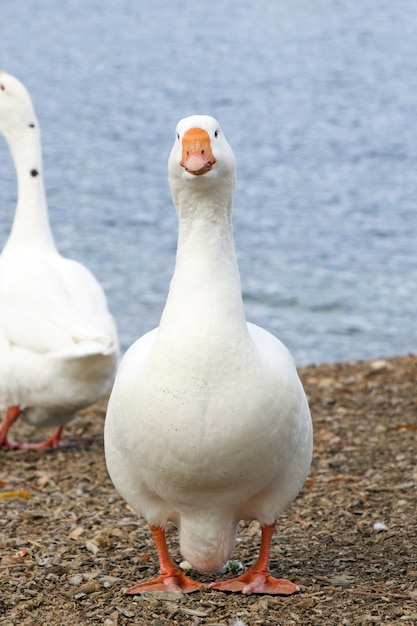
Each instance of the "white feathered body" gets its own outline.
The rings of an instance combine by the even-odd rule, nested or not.
[[[80,409],[102,398],[109,390],[113,380],[117,363],[117,336],[114,322],[108,311],[103,291],[88,270],[79,263],[65,258],[53,251],[8,248],[0,257],[0,331],[3,335],[3,345],[0,354],[0,401],[7,406],[18,405],[22,408],[22,419],[39,426],[50,426],[64,424]]]

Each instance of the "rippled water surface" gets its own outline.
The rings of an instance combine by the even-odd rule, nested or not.
[[[234,218],[235,237],[248,319],[267,328],[287,343],[298,365],[404,354],[416,350],[417,206],[417,6],[414,0],[383,0],[371,3],[333,1],[261,2],[212,0],[210,4],[186,1],[132,2],[121,0],[55,3],[51,0],[23,0],[3,6],[0,45],[0,66],[24,81],[32,95],[43,132],[44,166],[52,226],[61,252],[86,263],[103,283],[118,323],[123,349],[158,323],[174,266],[177,224],[167,182],[166,164],[178,119],[195,112],[216,115],[237,155],[238,173]],[[11,225],[16,197],[15,174],[5,142],[0,142],[0,247],[4,244]]]

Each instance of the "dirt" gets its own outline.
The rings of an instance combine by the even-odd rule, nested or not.
[[[33,625],[64,626],[101,624],[105,626],[136,625],[227,626],[288,625],[417,624],[417,443],[417,356],[357,363],[306,367],[299,371],[309,398],[315,429],[315,451],[310,475],[298,497],[277,524],[271,558],[271,570],[275,576],[288,578],[300,585],[301,593],[288,597],[230,594],[205,589],[189,595],[166,593],[125,596],[124,588],[156,575],[158,568],[156,553],[149,531],[114,490],[106,471],[103,450],[104,402],[85,411],[64,430],[65,447],[56,451],[0,451],[0,623],[7,625]],[[233,558],[247,565],[255,560],[261,539],[258,523],[241,523],[238,542]],[[17,424],[11,435],[23,440],[34,436],[32,428]],[[168,532],[171,555],[181,561],[174,528]],[[209,580],[192,573],[196,579]],[[210,581],[224,577],[216,574]]]

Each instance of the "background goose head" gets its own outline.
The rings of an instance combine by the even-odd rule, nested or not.
[[[4,71],[0,69],[0,131],[9,142],[15,134],[20,131],[23,125],[31,129],[38,128],[38,121],[35,114],[31,98],[26,88],[18,79]]]

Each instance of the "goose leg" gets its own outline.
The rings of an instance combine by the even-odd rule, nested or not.
[[[0,447],[4,447],[10,449],[14,449],[19,448],[19,444],[8,440],[7,435],[10,428],[15,421],[18,417],[20,413],[20,406],[12,406],[7,408],[5,418],[3,422],[0,426]]]
[[[8,431],[20,414],[20,406],[12,406],[7,408],[5,418],[3,422],[0,426],[0,448],[5,447],[9,449],[35,449],[40,450],[48,448],[59,448],[61,435],[64,427],[60,426],[56,428],[50,437],[39,443],[25,443],[21,444],[17,442],[11,441],[7,438]]]
[[[275,524],[262,528],[262,536],[260,552],[258,559],[255,564],[248,569],[245,573],[238,577],[228,580],[210,584],[209,588],[225,591],[239,591],[245,594],[260,593],[264,594],[285,595],[290,595],[299,591],[299,587],[288,580],[275,578],[270,574],[269,565],[269,558],[272,538],[275,526]]]
[[[197,582],[186,576],[178,566],[174,564],[169,555],[164,530],[153,525],[149,525],[151,531],[157,548],[160,567],[160,575],[155,579],[151,581],[138,584],[125,590],[125,594],[134,595],[142,592],[163,591],[170,591],[186,593],[190,593],[195,591],[202,587],[208,587],[205,583]]]

